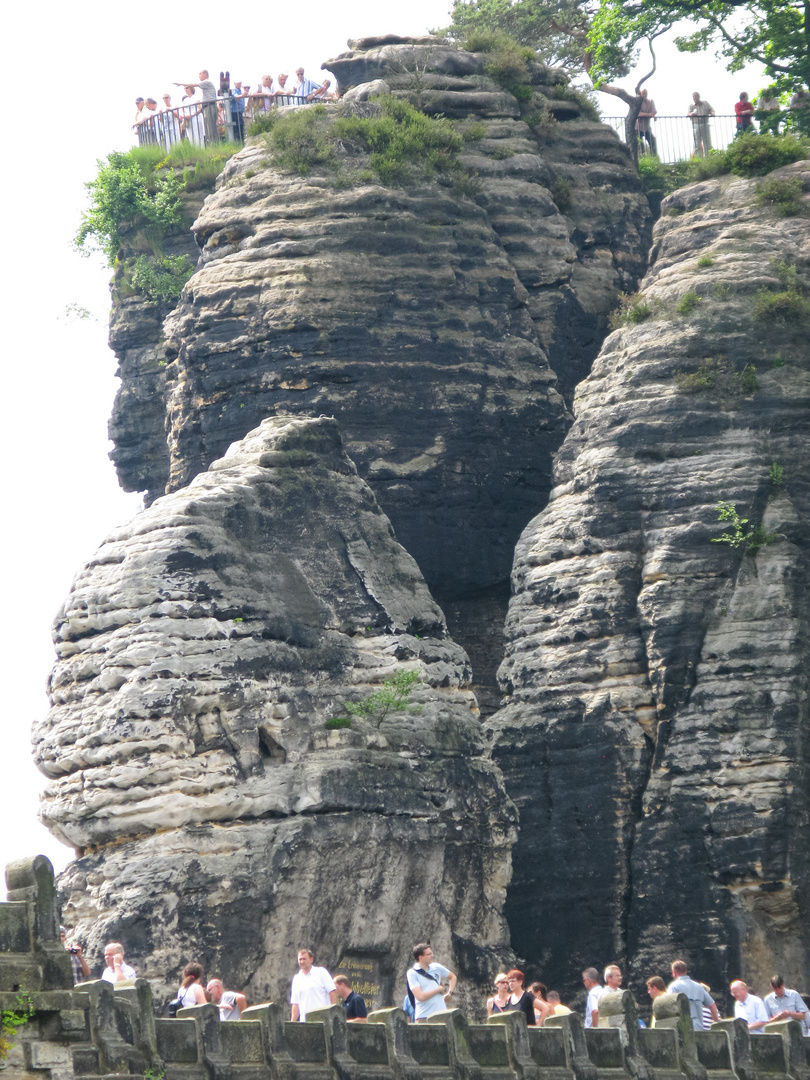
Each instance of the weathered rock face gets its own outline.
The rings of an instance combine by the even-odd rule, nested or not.
[[[806,985],[808,974],[808,645],[807,443],[810,432],[807,320],[798,312],[810,281],[810,225],[805,218],[779,219],[756,205],[756,182],[727,177],[687,187],[665,201],[641,295],[653,316],[610,335],[575,400],[576,420],[557,459],[555,488],[548,508],[527,527],[517,547],[502,680],[508,704],[491,719],[494,751],[522,821],[507,906],[514,948],[541,966],[547,982],[574,987],[584,965],[627,960],[636,984],[681,954],[717,989],[739,975],[761,986],[776,969],[793,985]],[[720,499],[735,503],[740,514],[776,536],[754,556],[713,541],[724,531],[715,506]],[[788,315],[762,318],[764,291],[781,292]],[[715,385],[692,393],[684,375],[713,370]],[[810,191],[810,172],[805,161],[776,175],[797,176]],[[756,367],[756,390],[738,377],[749,363]],[[773,462],[785,469],[781,485],[768,477]]]
[[[445,623],[414,562],[394,538],[390,525],[343,450],[334,419],[270,418],[181,491],[162,498],[108,539],[78,576],[54,627],[58,659],[50,681],[51,711],[34,733],[37,764],[51,779],[42,804],[41,818],[55,834],[80,848],[80,857],[61,877],[64,921],[77,927],[93,954],[110,938],[122,938],[141,972],[168,991],[181,967],[193,957],[256,1000],[287,993],[297,947],[310,941],[332,967],[353,950],[374,958],[384,992],[393,998],[414,941],[432,934],[437,953],[455,962],[473,983],[489,975],[488,950],[507,943],[502,910],[515,817],[496,768],[485,757],[467,657],[447,636]],[[420,674],[410,710],[395,711],[378,723],[355,719],[353,730],[325,730],[325,721],[378,690],[383,679],[408,669]]]
[[[368,182],[338,190],[330,173],[290,176],[271,166],[263,143],[249,147],[232,160],[193,226],[204,260],[164,328],[166,343],[165,432],[141,426],[136,439],[155,438],[145,455],[163,457],[171,491],[181,487],[263,418],[276,413],[337,416],[350,454],[441,603],[463,614],[453,631],[472,651],[477,682],[499,662],[477,631],[505,609],[509,568],[519,531],[548,497],[551,461],[569,422],[563,398],[589,369],[620,289],[632,288],[644,270],[650,215],[626,151],[608,128],[583,117],[579,102],[564,96],[563,75],[539,66],[531,72],[533,100],[523,105],[486,75],[488,59],[431,39],[354,42],[352,51],[329,63],[350,94],[362,97],[360,82],[382,76],[391,92],[453,119],[459,131],[477,134],[461,158],[478,177],[476,191],[464,196],[434,182],[399,190]],[[127,441],[125,409],[118,409],[115,439]],[[147,491],[147,501],[162,491],[163,471],[152,469],[159,488]],[[130,469],[124,486],[145,478]]]

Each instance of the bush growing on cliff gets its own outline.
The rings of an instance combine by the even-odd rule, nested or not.
[[[90,199],[90,208],[85,211],[74,239],[75,248],[85,253],[94,248],[102,251],[110,266],[114,266],[122,243],[121,230],[142,220],[149,227],[157,245],[168,228],[182,223],[183,215],[180,196],[183,190],[209,182],[220,172],[228,156],[239,148],[236,144],[206,149],[181,141],[166,155],[160,147],[136,147],[126,152],[112,152],[105,162],[99,160],[97,177],[86,184]]]
[[[392,712],[404,712],[418,713],[422,711],[422,706],[410,706],[411,694],[420,681],[419,673],[412,671],[400,671],[385,679],[381,690],[374,692],[362,701],[346,703],[345,709],[350,715],[366,719],[376,724],[379,730],[384,719]]]
[[[755,555],[761,547],[768,545],[776,540],[776,533],[767,531],[762,524],[749,528],[749,519],[741,518],[733,502],[721,501],[715,506],[718,513],[718,521],[726,523],[726,531],[719,537],[712,538],[710,542],[727,544],[735,549],[745,549],[750,555]]]
[[[775,210],[777,216],[784,217],[797,216],[803,211],[802,186],[801,180],[797,176],[789,179],[775,178],[762,182],[757,189],[757,201],[759,205]]]
[[[190,279],[194,271],[194,264],[184,255],[174,257],[170,256],[153,257],[138,256],[134,264],[131,278],[133,287],[153,302],[169,301],[178,299],[186,282]]]
[[[610,329],[615,330],[624,325],[634,325],[645,321],[651,317],[653,313],[652,308],[648,301],[637,294],[629,295],[625,294],[620,297],[619,305],[612,313],[609,320]]]
[[[4,1062],[18,1029],[27,1023],[34,1014],[33,1001],[27,993],[21,992],[17,997],[17,1008],[11,1009],[3,1009],[0,1013],[0,1063]]]

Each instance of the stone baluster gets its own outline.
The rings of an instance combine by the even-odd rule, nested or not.
[[[754,1067],[751,1056],[750,1043],[750,1034],[746,1022],[740,1018],[735,1019],[723,1019],[713,1023],[710,1030],[715,1031],[721,1030],[725,1032],[729,1041],[729,1054],[732,1070],[739,1080],[761,1080],[760,1074]]]
[[[232,1066],[223,1053],[221,1044],[219,1010],[212,1002],[179,1009],[177,1013],[177,1019],[194,1019],[197,1038],[198,1060],[205,1067],[209,1080],[231,1080]]]
[[[470,1053],[466,1017],[457,1009],[451,1009],[434,1014],[425,1020],[428,1025],[445,1026],[447,1033],[449,1064],[451,1069],[459,1080],[481,1080],[482,1069]]]
[[[412,1054],[409,1031],[409,1025],[404,1011],[398,1007],[372,1011],[368,1016],[368,1023],[384,1024],[389,1067],[392,1069],[394,1080],[421,1080],[421,1071]]]
[[[350,1055],[348,1048],[347,1020],[342,1005],[335,1004],[324,1008],[313,1010],[307,1013],[306,1023],[321,1023],[324,1027],[328,1062],[334,1068],[339,1080],[350,1080],[357,1075],[357,1064]]]
[[[101,979],[82,983],[82,993],[90,996],[90,1030],[92,1043],[98,1052],[100,1065],[102,1073],[128,1073],[130,1048],[119,1033],[116,1015],[115,992],[111,983]]]
[[[532,1058],[527,1025],[524,1014],[516,1009],[489,1016],[487,1025],[504,1026],[507,1052],[510,1067],[518,1080],[540,1080],[540,1070]]]
[[[278,1003],[273,1002],[249,1007],[242,1012],[241,1017],[245,1020],[258,1020],[262,1026],[264,1054],[271,1076],[275,1080],[295,1080],[297,1072],[295,1063],[289,1051],[284,1033],[284,1010]]]
[[[653,1004],[653,1012],[656,1028],[675,1030],[680,1071],[690,1080],[706,1080],[707,1072],[704,1066],[699,1063],[695,1033],[689,1007],[689,1001],[684,993],[658,995]]]
[[[795,1019],[769,1023],[764,1030],[767,1034],[773,1034],[778,1035],[782,1038],[787,1076],[792,1080],[810,1080],[810,1075],[801,1024]]]
[[[628,989],[614,993],[603,993],[599,999],[599,1027],[613,1027],[619,1029],[622,1045],[625,1068],[635,1080],[653,1080],[654,1075],[652,1067],[641,1054],[638,1037],[638,1011],[632,994]],[[705,1071],[702,1078],[695,1077],[694,1080],[706,1080]]]
[[[585,1035],[583,1018],[573,1012],[567,1015],[548,1017],[545,1022],[544,1027],[559,1027],[563,1033],[566,1062],[576,1080],[597,1080],[597,1069],[589,1057]]]
[[[44,855],[38,855],[32,858],[7,863],[5,874],[8,902],[26,901],[28,905],[30,944],[30,951],[38,956],[41,967],[41,990],[73,988],[73,981],[69,955],[60,942],[59,917],[52,864]]]

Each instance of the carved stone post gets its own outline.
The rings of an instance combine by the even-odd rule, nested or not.
[[[264,1054],[273,1080],[294,1080],[296,1073],[296,1066],[289,1052],[284,1033],[284,1014],[281,1006],[276,1002],[249,1007],[242,1012],[242,1019],[260,1021],[262,1027]]]
[[[420,1080],[422,1074],[418,1064],[413,1057],[410,1040],[409,1025],[404,1011],[398,1007],[372,1011],[367,1018],[368,1023],[384,1024],[389,1067],[392,1069],[394,1080]]]
[[[599,1027],[614,1027],[619,1028],[622,1044],[626,1070],[637,1080],[653,1080],[654,1074],[651,1066],[640,1053],[638,1034],[638,1014],[636,1004],[632,994],[628,989],[620,992],[602,994],[599,999]],[[702,1078],[696,1077],[693,1080],[706,1080],[705,1071]]]
[[[470,1053],[468,1034],[468,1024],[465,1016],[457,1008],[437,1013],[426,1019],[425,1023],[445,1027],[447,1031],[449,1062],[450,1068],[460,1080],[481,1080],[481,1068]]]
[[[579,1015],[572,1013],[567,1015],[548,1017],[545,1022],[544,1027],[558,1027],[562,1030],[563,1034],[566,1063],[571,1070],[576,1080],[597,1080],[597,1068],[589,1058],[583,1020]]]
[[[652,1004],[656,1028],[669,1028],[674,1030],[676,1034],[678,1057],[680,1071],[691,1080],[707,1080],[707,1070],[699,1063],[695,1034],[690,1012],[688,999],[684,993],[659,995]]]
[[[197,1038],[198,1059],[204,1066],[210,1080],[231,1080],[232,1069],[231,1064],[223,1054],[221,1044],[219,1010],[217,1006],[209,1003],[178,1009],[177,1018],[194,1019]]]
[[[529,1037],[528,1027],[523,1013],[516,1010],[491,1015],[487,1020],[488,1025],[505,1027],[505,1033],[507,1052],[510,1068],[520,1080],[540,1080],[540,1072],[539,1068],[532,1058]]]

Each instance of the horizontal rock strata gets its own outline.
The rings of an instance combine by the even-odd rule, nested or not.
[[[78,576],[54,627],[58,658],[48,686],[53,708],[34,733],[37,765],[51,779],[42,801],[42,819],[54,833],[81,850],[61,879],[65,919],[94,953],[111,937],[125,940],[128,959],[168,993],[183,963],[195,958],[256,999],[286,993],[298,946],[313,942],[322,961],[334,966],[348,953],[371,954],[390,994],[415,940],[433,935],[436,951],[466,969],[468,981],[484,978],[488,948],[506,945],[502,901],[510,870],[513,812],[496,768],[485,758],[467,657],[448,637],[443,615],[343,448],[334,419],[269,418],[183,490],[162,498],[109,538]],[[384,680],[407,670],[419,676],[409,707],[354,720],[352,730],[327,730],[324,723],[380,690]]]
[[[684,188],[667,199],[656,229],[650,269],[624,327],[609,337],[575,400],[576,420],[556,461],[556,484],[548,508],[527,527],[517,548],[501,680],[508,702],[492,719],[493,752],[522,818],[507,911],[516,950],[542,966],[547,983],[576,986],[583,966],[625,960],[637,985],[681,954],[716,990],[738,975],[762,986],[775,969],[792,985],[804,985],[808,964],[808,779],[807,772],[808,572],[805,522],[810,511],[806,464],[810,389],[807,348],[810,226],[805,216],[781,218],[757,201],[759,181],[725,177]],[[755,554],[714,541],[725,531],[716,506],[723,499],[773,538]],[[810,192],[809,164],[801,162],[769,177],[800,182]]]
[[[514,546],[521,529],[548,497],[551,456],[561,443],[569,420],[564,399],[589,368],[620,290],[633,288],[642,274],[649,240],[649,212],[626,150],[610,130],[587,118],[558,73],[536,64],[528,74],[532,100],[521,104],[486,72],[491,59],[433,39],[357,40],[350,52],[330,62],[350,100],[382,89],[450,119],[469,140],[459,158],[476,178],[466,195],[433,181],[397,189],[366,180],[340,187],[333,173],[315,165],[306,178],[279,171],[261,139],[232,159],[193,227],[203,262],[165,326],[166,384],[160,393],[166,427],[127,435],[123,408],[116,409],[116,443],[156,438],[143,457],[163,456],[169,489],[177,490],[269,414],[336,415],[348,449],[439,601],[466,613],[452,631],[472,653],[477,682],[493,682],[499,656],[483,645],[477,626],[501,618]],[[144,479],[131,469],[119,473],[126,487]],[[163,490],[150,482],[147,501]],[[329,109],[354,110],[350,101]]]

